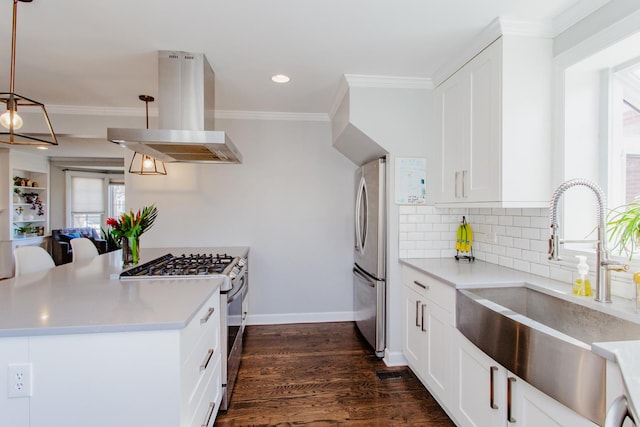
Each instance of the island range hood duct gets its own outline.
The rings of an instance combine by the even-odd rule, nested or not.
[[[159,129],[129,128],[107,128],[107,139],[139,153],[145,154],[166,162],[211,163],[241,163],[243,157],[224,132],[214,130],[214,113],[215,109],[214,92],[214,73],[204,54],[169,51],[158,51],[158,91]]]

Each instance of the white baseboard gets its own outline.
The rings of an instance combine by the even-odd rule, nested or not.
[[[404,355],[399,351],[390,352],[388,348],[385,350],[385,354],[383,360],[386,366],[394,367],[397,366],[408,366],[408,362]]]
[[[259,325],[282,324],[305,323],[339,322],[351,321],[355,321],[354,313],[350,311],[349,312],[297,313],[275,314],[265,314],[249,315],[247,321],[247,325]]]

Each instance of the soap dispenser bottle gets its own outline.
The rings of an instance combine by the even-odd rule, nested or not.
[[[592,291],[589,279],[587,277],[589,267],[586,261],[586,256],[577,256],[579,261],[577,267],[579,277],[575,281],[573,287],[573,293],[580,296],[592,296]]]

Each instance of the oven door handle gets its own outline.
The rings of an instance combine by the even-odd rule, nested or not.
[[[232,288],[232,289],[236,291],[232,294],[227,294],[227,303],[231,303],[241,295],[246,287],[246,277],[243,273],[240,277],[239,281],[239,285]]]

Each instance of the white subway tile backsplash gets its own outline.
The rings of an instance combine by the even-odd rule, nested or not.
[[[528,250],[524,250],[521,252],[522,258],[523,260],[535,263],[540,263],[541,258],[541,254],[539,252]]]
[[[540,239],[540,230],[536,228],[533,228],[526,227],[522,228],[522,238],[527,239],[536,239],[534,240]]]
[[[408,240],[413,241],[420,241],[425,240],[425,233],[417,232],[410,232],[412,233],[408,233]]]
[[[550,269],[548,265],[537,264],[531,263],[531,266],[530,273],[545,277],[549,277],[550,275]]]
[[[511,237],[498,235],[498,245],[500,245],[506,247],[513,247],[514,245],[514,239]]]
[[[433,258],[440,257],[449,258],[456,255],[455,244],[456,231],[464,215],[474,231],[473,250],[476,259],[572,284],[574,271],[573,263],[569,266],[547,261],[549,230],[548,208],[508,208],[472,208],[468,209],[458,208],[446,209],[429,206],[399,206],[399,253],[402,258]],[[624,287],[614,286],[613,293],[619,295],[618,290]]]
[[[528,216],[517,216],[513,217],[513,225],[517,227],[528,227],[530,226],[531,218]]]
[[[543,215],[545,216],[531,217],[531,227],[542,229],[547,229],[547,231],[550,227],[550,223],[549,219],[547,215]]]
[[[508,226],[507,226],[505,230],[505,235],[513,237],[520,238],[522,234],[522,229],[518,227]]]
[[[416,226],[416,230],[414,231],[422,232],[426,232],[435,230],[434,229],[435,224],[422,223],[420,224],[415,224]]]
[[[450,224],[442,223],[436,223],[438,224],[433,224],[432,229],[432,231],[445,232],[453,231],[452,230]],[[457,228],[457,226],[455,226],[454,229]]]
[[[419,224],[418,224],[403,223],[399,224],[399,232],[412,232],[416,231]]]
[[[417,208],[416,206],[408,205],[400,205],[399,208],[399,213],[400,215],[411,214],[415,214],[417,210]]]
[[[516,259],[514,259],[513,262],[513,268],[517,270],[526,272],[530,272],[531,266],[532,265],[528,262]]]
[[[511,216],[500,216],[498,220],[498,224],[505,226],[509,226],[513,225],[513,217]]]

